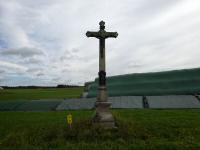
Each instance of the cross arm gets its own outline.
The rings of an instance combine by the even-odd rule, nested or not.
[[[118,34],[117,32],[106,32],[105,35],[106,38],[112,37],[115,38],[119,35]]]
[[[98,38],[99,34],[100,33],[96,32],[87,31],[86,34],[87,37],[94,37]]]

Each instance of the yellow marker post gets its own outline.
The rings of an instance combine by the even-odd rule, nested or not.
[[[71,128],[72,123],[73,119],[72,121],[72,116],[73,115],[69,114],[67,116],[67,123],[69,124],[70,130]]]

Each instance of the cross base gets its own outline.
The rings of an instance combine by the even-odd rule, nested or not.
[[[96,113],[93,119],[93,123],[96,124],[97,124],[103,127],[104,128],[115,128],[115,124],[113,116],[109,109],[111,104],[110,102],[105,102],[97,101],[95,104],[96,109]]]

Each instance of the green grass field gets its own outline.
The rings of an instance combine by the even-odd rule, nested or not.
[[[118,110],[112,110],[115,117],[116,117],[118,128],[110,130],[105,130],[97,126],[91,126],[91,122],[89,120],[93,114],[93,111],[71,111],[74,119],[72,129],[69,129],[66,123],[66,116],[70,111],[62,112],[0,112],[0,149],[4,150],[9,149],[31,150],[34,149],[59,149],[76,150],[80,149],[85,150],[127,150],[125,149],[134,150],[142,150],[147,149],[152,150],[156,149],[169,150],[195,150],[200,149],[200,110],[155,110],[122,109]]]
[[[79,98],[81,95],[83,91],[83,87],[79,87],[77,88],[61,88],[43,89],[5,89],[0,91],[0,101],[3,100],[30,100],[47,99],[56,99],[73,98]]]

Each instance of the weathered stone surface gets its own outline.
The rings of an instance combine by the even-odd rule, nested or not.
[[[93,119],[94,123],[99,123],[105,127],[108,128],[112,127],[111,128],[115,126],[115,124],[113,116],[109,109],[111,104],[110,102],[97,102],[95,103],[96,111],[95,115]]]

